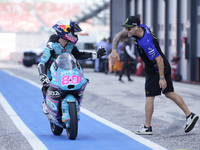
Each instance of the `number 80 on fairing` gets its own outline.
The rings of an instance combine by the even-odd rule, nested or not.
[[[63,76],[61,79],[61,85],[67,85],[71,83],[72,84],[79,84],[79,80],[80,80],[78,75],[71,75],[73,76],[66,75],[68,76]]]

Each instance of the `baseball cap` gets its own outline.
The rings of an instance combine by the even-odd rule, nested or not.
[[[125,24],[122,25],[123,27],[130,28],[137,25],[140,25],[140,19],[138,17],[134,16],[131,16],[127,18]]]

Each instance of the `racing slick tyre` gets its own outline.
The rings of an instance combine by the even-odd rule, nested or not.
[[[54,135],[61,135],[63,131],[63,128],[58,126],[55,124],[51,122],[50,121],[51,130]]]
[[[70,123],[70,127],[68,128],[66,128],[67,134],[69,139],[71,140],[75,140],[77,136],[78,130],[78,121],[77,114],[76,103],[74,102],[69,102],[68,105],[69,103],[69,107]]]

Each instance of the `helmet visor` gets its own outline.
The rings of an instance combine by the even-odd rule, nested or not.
[[[72,32],[68,33],[67,35],[67,32],[63,38],[73,43],[76,43],[78,41],[78,37],[76,35],[72,34]]]
[[[77,23],[74,23],[74,24],[73,28],[74,32],[81,32],[82,30]]]

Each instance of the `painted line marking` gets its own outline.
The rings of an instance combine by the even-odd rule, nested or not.
[[[155,150],[167,150],[167,149],[159,145],[144,138],[130,131],[115,124],[95,114],[81,107],[81,109],[80,109],[82,113],[83,113],[100,122],[118,131],[122,133],[139,142]]]
[[[47,148],[39,139],[24,123],[12,108],[0,92],[0,102],[5,111],[8,115],[15,125],[24,136],[32,147],[33,149],[42,150],[47,150]]]
[[[167,150],[167,149],[153,142],[133,133],[130,131],[115,124],[95,114],[89,111],[88,110],[81,107],[81,112],[100,122],[120,132],[128,136],[136,141],[137,141],[155,150]],[[5,72],[15,77],[28,82],[33,85],[39,88],[41,88],[41,85],[38,84],[28,79],[23,78],[6,70],[2,70]],[[37,136],[34,135],[35,137],[36,138],[39,140],[42,145],[44,145],[37,137]],[[39,144],[38,142],[38,147],[40,147]],[[27,140],[29,141],[28,138]]]

